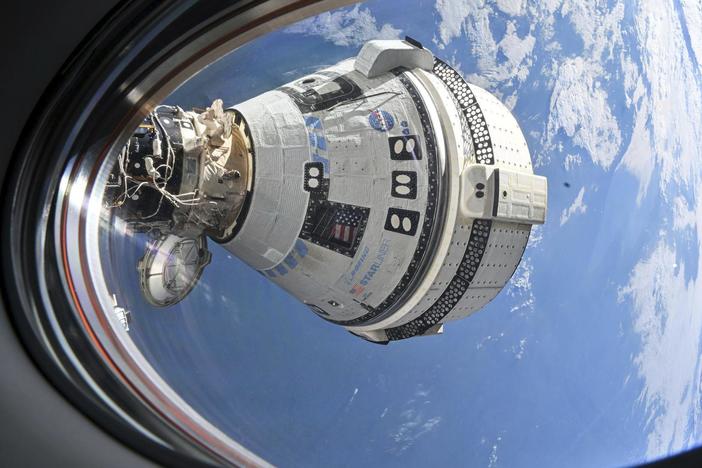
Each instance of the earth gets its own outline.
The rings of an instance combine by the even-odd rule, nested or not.
[[[223,431],[275,464],[310,466],[582,466],[623,465],[655,459],[697,445],[702,439],[700,340],[702,328],[702,280],[699,275],[702,221],[702,4],[696,1],[576,1],[383,0],[332,11],[265,35],[212,64],[172,94],[166,103],[202,107],[221,97],[228,106],[356,54],[368,39],[414,37],[473,82],[495,94],[511,108],[526,135],[536,173],[549,178],[548,222],[533,231],[524,258],[507,288],[482,310],[467,319],[448,324],[443,335],[375,346],[319,319],[302,304],[212,243],[213,259],[193,293],[180,304],[167,310],[150,309],[141,298],[134,274],[125,288],[133,319],[131,335],[158,372],[186,401]]]

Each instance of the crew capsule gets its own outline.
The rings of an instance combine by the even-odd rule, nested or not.
[[[534,174],[524,135],[508,108],[486,90],[465,81],[460,74],[413,40],[368,41],[356,57],[303,77],[224,110],[217,102],[202,114],[175,108],[158,107],[146,125],[160,151],[125,149],[122,157],[132,161],[151,159],[141,177],[148,182],[140,190],[126,195],[123,215],[135,226],[159,223],[149,251],[139,266],[146,298],[163,298],[163,305],[170,305],[188,295],[208,262],[205,238],[215,241],[292,294],[323,319],[370,341],[380,343],[443,332],[443,323],[468,316],[492,300],[507,283],[522,257],[532,226],[546,221],[547,180]],[[158,216],[140,220],[136,207],[162,197],[168,201]],[[114,177],[135,177],[123,163],[113,170]],[[187,255],[172,250],[177,246],[193,245]],[[178,178],[165,180],[164,162]],[[170,281],[148,281],[170,275]],[[129,197],[140,192],[144,195],[135,201]]]

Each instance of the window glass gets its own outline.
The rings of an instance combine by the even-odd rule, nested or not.
[[[691,4],[661,6],[646,1],[606,4],[565,0],[557,3],[383,0],[328,12],[270,33],[230,53],[183,84],[140,124],[126,146],[105,168],[96,250],[122,337],[191,408],[224,433],[276,465],[375,465],[564,466],[621,465],[651,460],[700,443],[700,333],[702,329],[700,270],[700,167],[702,115],[699,9]],[[365,178],[353,161],[380,161],[380,156],[360,148],[345,164],[334,159],[333,119],[350,116],[349,103],[372,98],[352,80],[324,75],[323,70],[355,56],[370,39],[402,39],[409,34],[473,85],[483,88],[507,106],[523,131],[535,174],[548,178],[548,210],[545,224],[532,226],[522,258],[505,287],[491,296],[489,283],[475,293],[486,305],[463,311],[471,317],[447,323],[441,335],[392,341],[384,347],[360,338],[336,323],[358,304],[380,322],[394,309],[373,302],[373,275],[382,270],[392,278],[384,292],[398,301],[425,274],[440,241],[416,255],[416,272],[405,279],[399,265],[417,250],[409,242],[425,234],[424,220],[445,215],[416,209],[416,204],[441,206],[430,198],[428,172],[442,178],[442,165],[430,167],[449,127],[433,126],[436,149],[419,123],[442,117],[416,110],[417,128],[387,109],[385,90],[363,121],[385,154],[387,196],[377,198],[369,181],[368,200],[393,207],[378,214],[362,200],[342,200],[328,181],[340,174],[350,188]],[[318,293],[314,282],[305,283],[302,301],[282,288],[302,264],[331,270],[324,248],[350,264],[353,281],[337,280],[359,300],[350,305],[340,297]],[[252,122],[244,111],[221,117],[213,103],[220,98],[223,110],[278,88],[299,119]],[[214,116],[196,125],[229,125],[238,130],[217,148],[237,148],[240,160],[214,164],[221,157],[213,146],[206,163],[193,149],[198,143],[194,123],[177,109]],[[249,203],[246,192],[285,190],[293,183],[310,202],[302,218],[284,219],[286,212]],[[249,240],[261,253],[236,255],[224,247],[242,231],[240,220],[254,212],[271,225],[270,238]],[[271,139],[268,146],[289,148],[274,165],[262,164],[268,145],[250,145],[265,126],[299,128],[300,140]],[[408,242],[403,257],[379,239],[375,250],[363,248],[377,229]],[[508,130],[490,129],[494,154],[516,151]],[[489,191],[495,180],[478,182],[475,203],[497,203],[508,191]],[[451,265],[458,272],[441,286],[448,296],[466,274],[478,281],[458,257]],[[194,191],[198,180],[209,170],[213,186],[207,201]],[[299,230],[299,239],[282,252],[274,242]],[[457,134],[472,126],[470,114],[454,116]],[[302,158],[298,173],[286,172],[297,156]],[[280,198],[293,211],[298,199],[287,195]],[[264,179],[278,167],[286,177]],[[481,253],[489,245],[470,239]],[[204,231],[187,231],[193,225],[208,226]]]

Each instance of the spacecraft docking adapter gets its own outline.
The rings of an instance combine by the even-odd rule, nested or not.
[[[547,180],[534,174],[524,135],[508,108],[487,91],[465,81],[460,74],[414,40],[368,41],[357,56],[226,109],[218,99],[205,112],[185,111],[179,107],[159,106],[141,125],[121,152],[110,177],[107,201],[114,215],[125,219],[133,230],[149,233],[152,239],[138,267],[142,290],[150,303],[164,307],[180,301],[193,289],[210,259],[206,238],[216,242],[298,298],[322,318],[372,342],[380,343],[442,332],[445,322],[466,317],[492,300],[511,278],[522,256],[533,224],[544,223],[547,203]]]

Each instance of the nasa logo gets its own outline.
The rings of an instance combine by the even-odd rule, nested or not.
[[[373,110],[369,116],[369,123],[371,127],[378,131],[385,132],[393,128],[395,124],[394,119],[387,111],[379,110]]]

